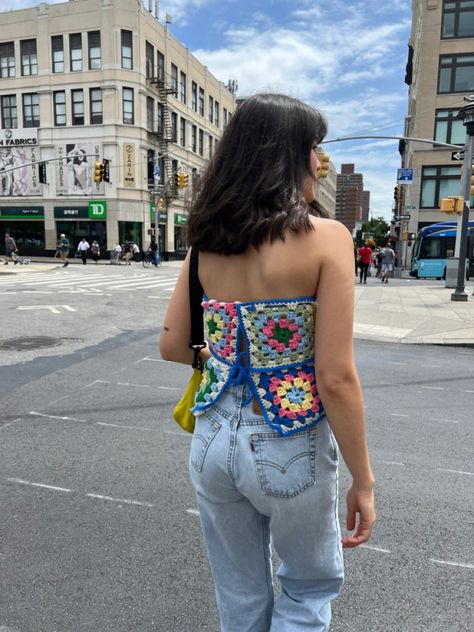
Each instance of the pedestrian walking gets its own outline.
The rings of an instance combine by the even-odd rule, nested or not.
[[[381,278],[383,254],[382,249],[378,248],[374,256],[374,265],[376,268],[376,278]]]
[[[155,267],[157,267],[161,264],[158,247],[158,244],[154,238],[153,237],[150,243],[149,250],[152,254],[153,259],[152,262]]]
[[[131,265],[131,261],[133,252],[132,245],[129,241],[126,241],[123,248],[124,256],[126,265]]]
[[[69,258],[70,243],[68,239],[66,238],[65,234],[61,234],[58,242],[61,259],[63,262],[63,267],[67,267],[69,265],[69,261],[68,256]]]
[[[78,251],[82,259],[82,263],[85,265],[87,262],[87,251],[88,251],[90,247],[88,242],[87,242],[85,238],[82,238],[77,247],[77,251]]]
[[[18,261],[15,255],[18,253],[18,250],[16,242],[9,232],[6,232],[4,240],[5,248],[5,254],[6,260],[4,261],[4,265],[8,265],[10,260],[15,266],[18,262]]]
[[[132,242],[132,255],[133,259],[135,262],[139,262],[140,260],[140,250],[139,246],[135,243]]]
[[[369,246],[367,240],[364,245],[359,249],[358,254],[358,258],[360,273],[360,283],[367,284],[367,275],[369,267],[372,261],[372,250]]]
[[[96,265],[97,264],[99,259],[100,259],[100,246],[98,242],[94,239],[91,245],[91,256]]]
[[[111,263],[119,264],[120,266],[122,254],[122,248],[119,242],[117,241],[111,254],[113,259],[113,262],[111,259]]]
[[[381,281],[387,283],[390,276],[393,271],[393,267],[395,260],[395,252],[388,243],[382,252],[382,264]]]
[[[363,398],[353,356],[354,261],[352,236],[340,222],[324,218],[315,199],[314,188],[319,168],[318,146],[326,134],[326,124],[320,113],[304,103],[284,95],[262,94],[245,99],[236,109],[203,176],[201,188],[188,216],[188,240],[193,252],[198,255],[198,277],[204,293],[203,310],[208,346],[200,353],[205,365],[201,383],[195,398],[196,425],[190,449],[190,475],[195,490],[206,548],[213,576],[222,632],[296,632],[329,630],[331,601],[339,594],[343,579],[342,547],[351,548],[368,541],[375,518],[372,473],[365,439]],[[188,283],[191,257],[188,253],[168,308],[160,339],[161,358],[190,365],[195,353],[189,347],[191,321]],[[335,438],[353,479],[347,495],[347,527],[350,533],[341,538],[337,505],[337,449]],[[278,574],[282,589],[275,601],[273,595],[270,540],[282,562]]]

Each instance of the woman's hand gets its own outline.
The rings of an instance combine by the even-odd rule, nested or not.
[[[347,514],[346,527],[349,532],[355,530],[353,534],[348,536],[343,536],[341,540],[343,548],[353,548],[367,541],[370,537],[376,517],[374,502],[374,493],[373,486],[365,488],[359,488],[353,484],[349,490],[347,496]],[[359,518],[356,520],[357,514]]]

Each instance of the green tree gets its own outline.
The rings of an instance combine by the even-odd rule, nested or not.
[[[367,239],[372,240],[378,248],[385,246],[389,238],[390,232],[390,226],[382,216],[377,218],[374,218],[362,224],[362,228],[357,232],[356,243],[359,248]]]

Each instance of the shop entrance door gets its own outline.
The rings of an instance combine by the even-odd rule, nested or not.
[[[132,242],[138,245],[141,251],[143,250],[142,245],[142,222],[118,222],[119,232],[119,239],[121,246],[127,241]]]

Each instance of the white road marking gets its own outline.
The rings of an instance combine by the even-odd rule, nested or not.
[[[147,298],[152,299],[157,299],[166,300],[170,297],[158,296],[147,296]]]
[[[441,365],[425,365],[426,368],[441,368]]]
[[[76,418],[65,416],[58,416],[45,414],[34,411],[30,411],[28,414],[33,416],[37,416],[46,418],[62,420],[71,421],[86,422],[87,424],[87,420]]]
[[[381,463],[385,464],[390,465],[404,466],[405,464],[402,462],[385,461],[381,461]]]
[[[158,432],[159,430],[160,429],[156,429],[147,427],[143,427],[131,426],[115,424],[103,422],[96,422],[95,425],[102,426],[124,429],[136,430],[145,431]]]
[[[468,393],[474,393],[474,390],[466,390],[463,392]]]
[[[116,384],[119,386],[123,386],[141,388],[153,388],[149,385],[137,384],[131,383],[127,383],[117,382]]]
[[[362,548],[365,548],[371,550],[388,554],[390,553],[390,550],[385,549],[368,545],[363,544],[359,546]]]
[[[406,414],[392,413],[390,413],[391,416],[396,417],[406,418],[410,415]]]
[[[143,361],[159,362],[163,363],[168,362],[160,358],[154,358],[146,357],[133,363],[136,364]]]
[[[51,405],[68,398],[71,396],[69,395],[65,395],[63,396],[58,398],[52,401],[51,401],[49,405]]]
[[[192,509],[187,509],[186,512],[192,515],[196,515],[199,516],[200,514],[198,510]]]
[[[170,387],[158,385],[150,385],[138,384],[132,383],[114,382],[103,380],[95,380],[95,381],[81,388],[89,388],[97,384],[109,384],[113,386],[129,387],[136,388],[151,388],[156,390],[177,391],[181,391],[182,389],[178,387]]]
[[[444,387],[426,386],[421,386],[422,389],[431,390],[444,390]]]
[[[453,562],[449,561],[441,560],[430,558],[430,561],[439,564],[457,567],[472,569],[474,569],[474,565],[470,564]]]
[[[0,430],[7,427],[11,426],[16,423],[22,420],[22,418],[18,418],[6,424],[0,425]]]
[[[459,474],[463,475],[474,476],[474,472],[471,472],[456,470],[441,468],[437,468],[437,470],[445,472]]]
[[[402,366],[406,366],[409,364],[405,362],[389,361],[388,364]]]
[[[432,418],[428,421],[432,421],[444,423],[448,423],[459,424],[459,421],[455,420],[444,419],[438,418]]]
[[[57,308],[61,308],[64,310],[71,312],[76,312],[77,310],[67,305],[36,305],[34,306],[19,306],[15,309],[20,310],[40,310],[45,309],[50,311],[55,314],[59,314],[62,312]]]
[[[110,383],[109,381],[97,379],[89,384],[85,385],[86,386],[81,387],[82,389],[91,387],[98,383]]]
[[[87,493],[86,496],[92,498],[111,501],[114,502],[135,505],[152,508],[154,505],[150,503],[146,502],[139,501],[127,499],[120,499],[108,496],[101,495],[97,494]]]
[[[30,482],[32,481],[27,481],[23,479],[15,478],[7,478],[8,481],[11,482],[25,485],[30,486],[43,488],[52,490],[56,491],[60,491],[70,493],[73,491],[70,489],[45,484]]]

